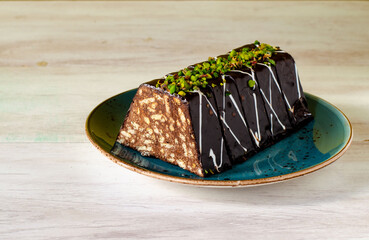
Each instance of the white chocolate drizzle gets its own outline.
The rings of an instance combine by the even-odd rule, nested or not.
[[[300,86],[300,82],[298,74],[298,71],[295,63],[294,63],[296,78],[296,83],[297,87],[298,97],[301,98]]]
[[[223,87],[223,104],[222,108],[223,118],[221,118],[221,119],[227,127],[237,142],[243,149],[245,152],[246,153],[248,151],[246,147],[243,146],[239,140],[235,135],[231,129],[226,122],[225,112],[225,108],[226,88],[225,75],[222,75],[222,79],[224,80]],[[232,95],[227,96],[230,98],[234,105],[247,131],[248,127],[245,120],[238,107]]]
[[[199,90],[198,92],[199,96],[199,147],[200,157],[202,153],[202,94]]]
[[[247,148],[243,147],[240,142],[239,140],[234,133],[227,123],[224,117],[222,116],[220,116],[220,120],[223,121],[223,122],[237,142],[245,151],[246,152],[247,152]],[[210,102],[206,97],[207,96],[204,96],[212,110],[216,117],[218,117],[217,113],[214,108],[212,104]]]
[[[260,91],[262,94],[265,100],[269,106],[272,111],[272,112],[276,118],[279,124],[282,126],[283,130],[287,129],[285,127],[279,119],[277,114],[275,112],[272,106],[266,97],[263,91],[262,90],[261,88]],[[272,113],[271,115],[271,130],[273,134],[272,116]]]
[[[222,157],[221,158],[221,161],[219,165],[217,164],[216,159],[216,155],[214,153],[212,148],[210,148],[209,154],[209,158],[210,156],[213,160],[213,163],[217,171],[219,172],[219,169],[217,168],[220,168],[222,164]],[[221,156],[222,156],[223,152],[223,147],[221,150]],[[222,145],[223,143],[223,137],[222,139]]]
[[[244,118],[240,111],[240,110],[237,105],[237,104],[234,99],[232,95],[229,95],[229,97],[235,106],[238,113],[245,127],[248,128],[248,127]]]
[[[284,93],[282,92],[280,87],[278,83],[270,66],[267,65],[262,63],[257,63],[266,67],[267,67],[270,73],[269,78],[269,101],[266,97],[261,88],[260,91],[262,94],[265,100],[269,106],[277,120],[282,127],[284,131],[286,128],[282,123],[279,118],[274,109],[272,106],[272,98],[271,83],[271,76],[273,79],[274,83],[277,87],[279,91],[284,97],[285,101],[287,104],[290,111],[293,111]],[[271,127],[271,131],[273,135],[273,124],[272,113],[270,116]]]
[[[257,131],[254,132],[250,127],[249,130],[257,146],[259,147],[261,139],[260,128],[258,111],[257,106],[257,100],[256,95],[257,94],[253,93],[254,104],[255,108],[255,115],[257,126]],[[254,71],[250,68],[252,74],[250,74],[250,73],[238,70],[232,70],[229,72],[236,72],[244,74],[250,76],[255,83],[253,90],[255,90],[257,82],[255,80]]]
[[[263,66],[267,67],[270,73],[269,77],[270,79],[270,75],[273,79],[273,80],[279,91],[283,96],[288,107],[288,110],[292,112],[293,112],[293,109],[292,109],[288,100],[285,94],[283,93],[285,92],[282,92],[277,80],[275,77],[273,72],[270,66],[267,65],[262,63],[258,63],[259,65],[263,65]],[[270,93],[270,103],[272,103],[271,100],[272,102],[271,93],[271,80],[269,83],[270,91],[269,89]]]
[[[256,117],[257,129],[259,131],[255,132],[255,134],[257,136],[254,136],[255,140],[256,143],[259,148],[259,145],[261,138],[259,122],[258,114],[257,101],[256,95],[257,94],[253,93],[254,102],[256,114],[255,113]],[[250,128],[251,133],[253,133],[251,130]],[[253,134],[251,134],[253,135],[255,135]]]
[[[211,107],[216,117],[217,117],[216,111],[214,109],[212,105],[206,96],[200,91],[193,91],[196,92],[199,94],[199,147],[200,157],[201,159],[202,149],[202,97],[206,97],[205,98]],[[216,161],[216,157],[211,147],[209,151],[209,156],[212,157],[214,165],[214,166],[219,173],[219,168],[222,166],[223,162],[223,155],[224,141],[222,136],[221,145],[220,161],[219,166]]]

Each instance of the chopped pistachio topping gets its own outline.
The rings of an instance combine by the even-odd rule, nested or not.
[[[176,93],[181,96],[185,96],[187,92],[190,92],[204,88],[208,85],[208,79],[217,78],[223,74],[231,70],[240,69],[244,67],[252,69],[258,63],[263,63],[269,65],[275,65],[275,61],[271,59],[272,54],[280,48],[256,41],[254,43],[255,48],[243,48],[237,51],[233,50],[225,57],[219,57],[217,58],[209,57],[208,61],[185,68],[174,74],[166,76],[164,79],[158,80],[156,86],[168,91],[172,94]],[[255,81],[250,82],[251,80],[247,83],[251,87],[255,86]],[[212,87],[216,86],[213,82]],[[224,85],[221,82],[220,85]]]
[[[255,80],[252,79],[248,81],[248,85],[251,89],[252,88],[254,87],[256,83]]]

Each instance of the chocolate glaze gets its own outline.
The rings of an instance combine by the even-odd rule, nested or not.
[[[287,133],[287,131],[292,129],[292,126],[290,122],[284,100],[282,94],[279,90],[278,86],[274,80],[271,72],[267,66],[257,64],[255,68],[255,74],[259,89],[260,90],[266,111],[270,124],[270,131],[274,140],[277,140]],[[269,68],[273,71],[274,77],[276,74],[274,67]]]
[[[293,105],[294,112],[294,116],[296,120],[297,124],[296,123],[297,128],[299,128],[306,124],[308,121],[312,120],[313,117],[307,106],[308,106],[307,101],[305,97],[300,97],[302,98],[297,99]]]
[[[296,67],[295,62],[291,55],[285,52],[279,52],[274,54],[272,58],[276,62],[275,68],[280,86],[285,97],[285,101],[289,103],[291,108],[288,112],[292,125],[295,126],[302,124],[307,118],[312,118],[311,114],[308,109],[306,100],[299,78]]]
[[[233,163],[237,163],[245,161],[248,156],[254,154],[255,148],[249,134],[248,124],[247,124],[238,92],[236,84],[230,76],[226,74],[222,77],[220,77],[210,82],[216,85],[212,88],[217,104],[217,109],[224,135],[231,157]],[[223,84],[223,77],[225,81]]]
[[[231,163],[223,136],[221,126],[216,112],[216,103],[212,93],[208,87],[200,92],[188,93],[185,99],[189,102],[190,112],[196,140],[198,144],[203,168],[209,172],[204,175],[214,172],[221,172],[231,167]],[[202,118],[199,117],[201,111]]]
[[[248,69],[243,69],[239,72],[233,71],[228,73],[234,80],[238,89],[239,94],[246,120],[248,124],[249,130],[252,137],[251,138],[255,144],[258,149],[262,149],[272,144],[272,136],[270,130],[270,126],[269,119],[267,115],[265,107],[257,82],[253,88],[249,87],[248,82],[250,80],[252,80],[252,72]]]

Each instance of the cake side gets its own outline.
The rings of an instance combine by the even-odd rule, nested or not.
[[[258,84],[255,80],[255,72],[249,69],[243,69],[241,70],[232,70],[227,73],[235,82],[239,93],[241,103],[246,120],[248,124],[250,134],[255,146],[257,150],[263,149],[272,144],[272,137],[270,129],[270,123],[269,118],[266,112],[265,102],[263,99],[259,89]]]
[[[198,144],[197,145],[199,148],[200,158],[204,172],[206,176],[225,171],[227,169],[232,167],[231,159],[227,145],[227,140],[224,136],[219,117],[219,113],[217,110],[217,102],[210,88],[209,87],[190,93],[185,96],[186,101],[189,103],[190,109],[191,120],[195,135],[195,138]]]
[[[193,128],[191,122],[188,103],[164,91],[155,88],[147,84],[142,84],[138,89],[117,138],[117,142],[134,149],[138,151],[145,156],[152,156],[158,158],[194,173],[200,176],[204,176]]]
[[[288,112],[292,125],[298,127],[302,125],[307,121],[313,117],[308,109],[307,103],[300,80],[296,64],[292,56],[286,52],[280,51],[275,53],[272,58],[275,62],[275,68],[283,95],[288,108]]]
[[[268,65],[260,63],[255,68],[255,79],[258,84],[257,85],[261,94],[270,124],[270,131],[272,135],[273,140],[276,141],[280,139],[288,133],[292,129],[292,125],[289,117],[287,111],[286,103],[277,79],[277,75],[275,70],[273,66]]]
[[[225,73],[216,79],[208,81],[213,86],[212,88],[218,107],[218,111],[226,142],[231,156],[232,164],[243,162],[250,156],[254,154],[255,148],[250,136],[248,124],[243,111],[242,106],[236,84],[231,76]],[[222,85],[216,84],[216,80],[221,81]]]

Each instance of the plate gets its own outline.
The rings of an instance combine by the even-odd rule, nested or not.
[[[115,142],[118,132],[137,89],[133,89],[112,97],[99,104],[89,115],[86,122],[86,133],[91,143],[110,159],[120,165],[136,172],[152,177],[173,182],[202,186],[214,186],[223,187],[248,186],[278,182],[307,174],[322,168],[338,159],[348,148],[352,140],[353,133],[351,124],[342,111],[324,100],[311,94],[305,93],[310,110],[314,116],[314,120],[301,129],[275,144],[258,153],[243,163],[234,166],[231,170],[205,178],[200,177],[181,168],[155,158],[141,156],[139,152],[127,147],[122,147],[125,157],[121,159],[110,152]]]

